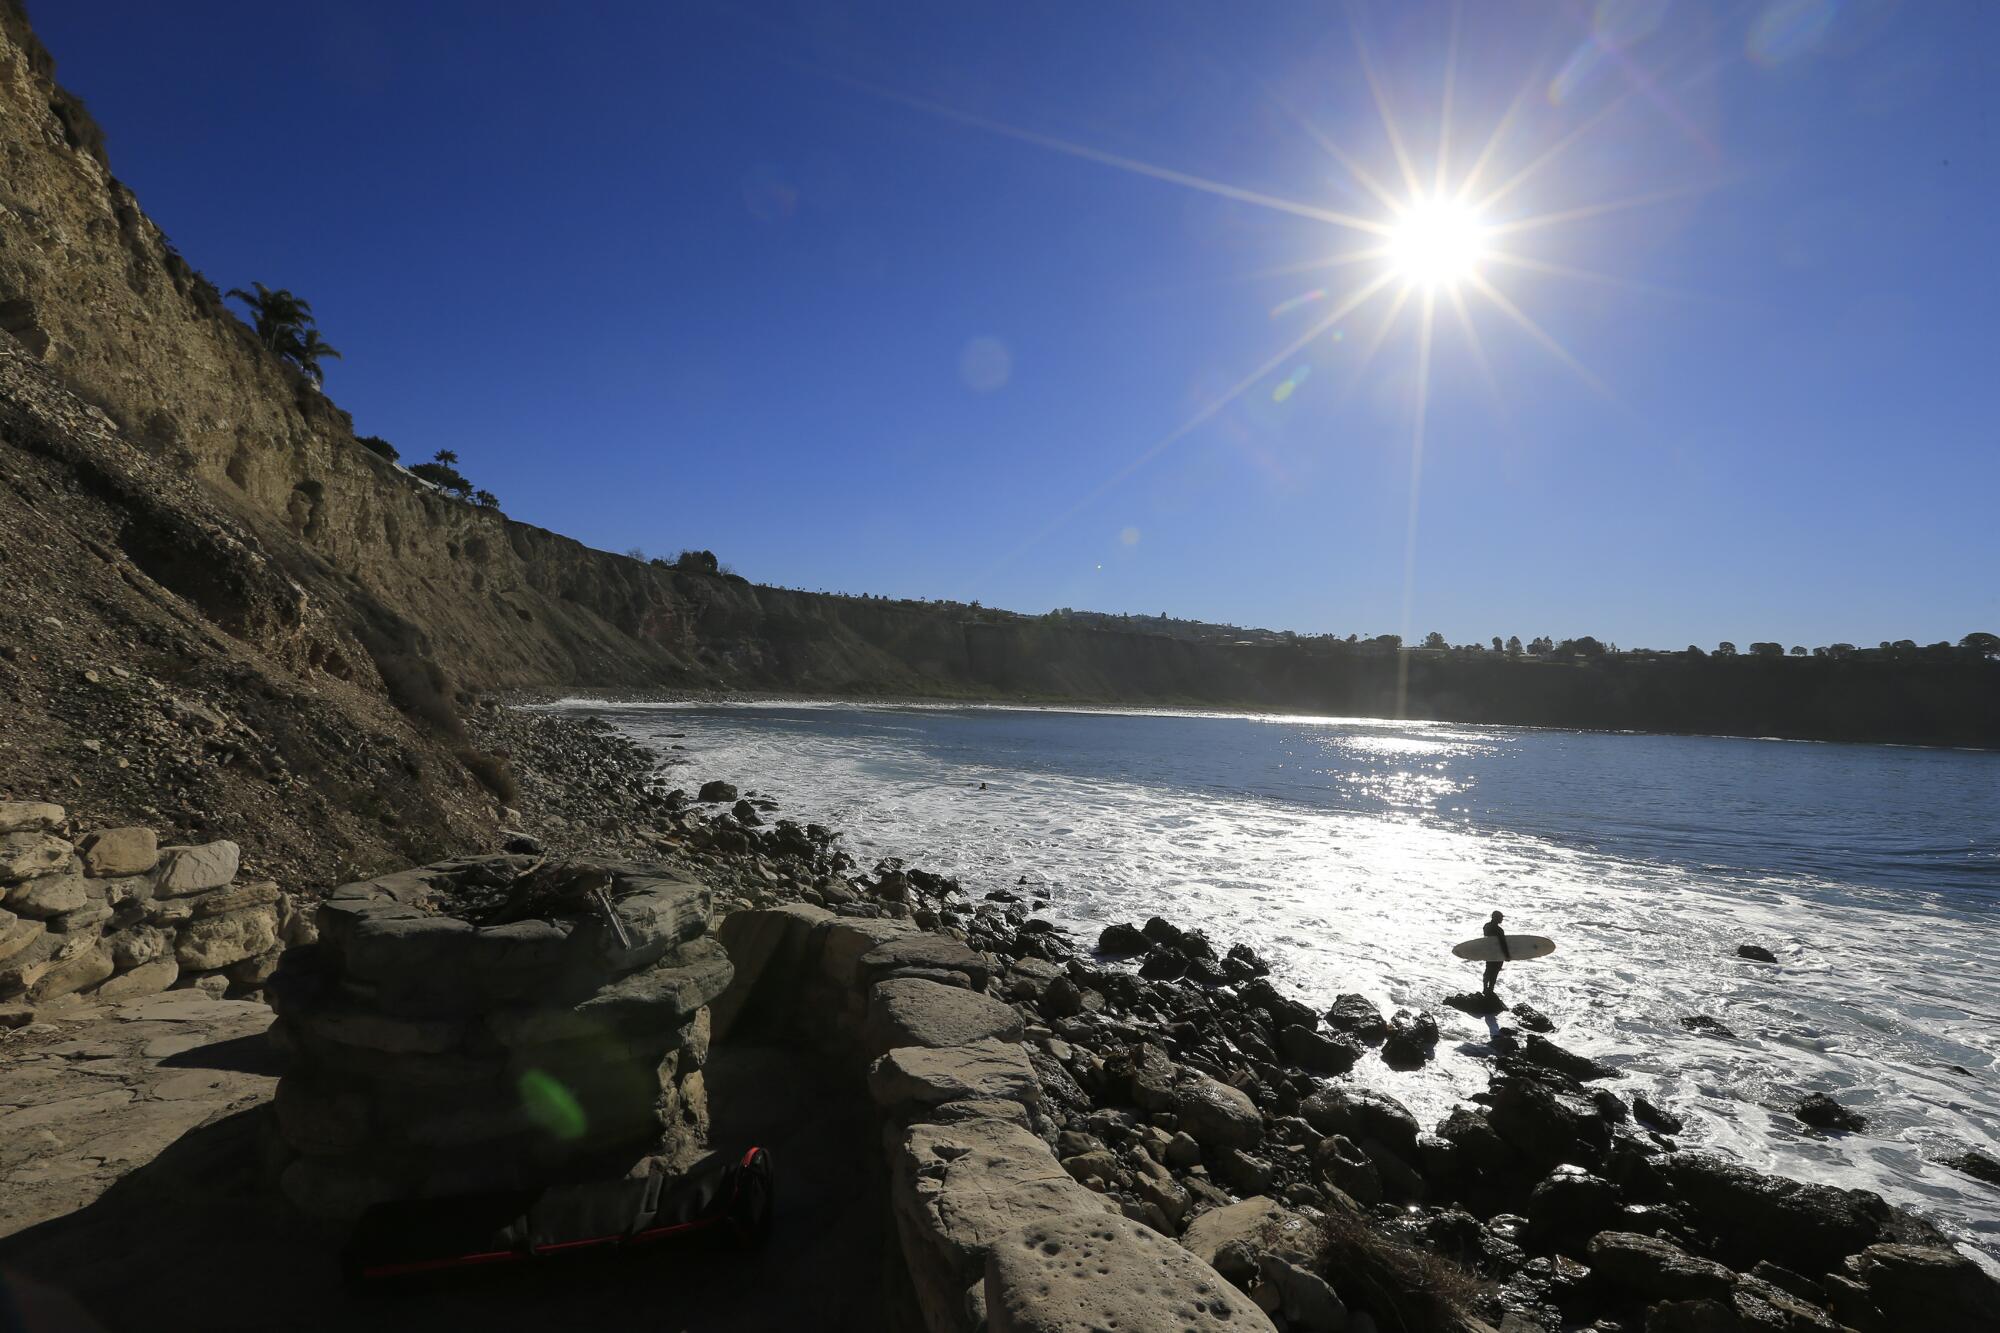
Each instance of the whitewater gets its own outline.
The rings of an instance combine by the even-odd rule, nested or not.
[[[1991,1258],[2000,1254],[2000,1192],[1935,1160],[1972,1147],[2000,1157],[2000,754],[1717,738],[1588,733],[1439,723],[1205,713],[771,701],[631,704],[572,698],[550,707],[596,713],[662,755],[664,782],[691,787],[716,776],[776,799],[784,816],[834,826],[863,868],[890,855],[957,878],[970,898],[1026,885],[1050,897],[1039,913],[1091,941],[1105,924],[1157,915],[1206,931],[1218,947],[1245,941],[1272,962],[1278,983],[1320,1009],[1353,990],[1385,1010],[1429,1008],[1444,1030],[1434,1063],[1399,1073],[1370,1055],[1354,1076],[1397,1096],[1430,1125],[1487,1082],[1488,1026],[1439,1003],[1446,994],[1478,987],[1479,968],[1448,953],[1499,908],[1513,930],[1557,939],[1557,955],[1505,969],[1501,994],[1549,1013],[1563,1045],[1618,1067],[1620,1094],[1642,1093],[1687,1119],[1681,1142],[1801,1179],[1868,1188],[1922,1213]],[[1823,1091],[1870,1118],[1866,1132],[1835,1136],[1803,1127],[1788,1109],[1806,1092]],[[1745,942],[1773,950],[1775,967],[1735,957]],[[1719,1021],[1732,1037],[1688,1029],[1696,1015]]]

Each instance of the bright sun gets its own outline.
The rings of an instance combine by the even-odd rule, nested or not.
[[[1393,224],[1386,248],[1394,272],[1407,283],[1427,288],[1448,287],[1475,275],[1486,252],[1486,230],[1474,209],[1457,200],[1442,195],[1417,199],[1403,209]]]

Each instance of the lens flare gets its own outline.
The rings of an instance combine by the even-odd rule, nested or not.
[[[1480,262],[1486,254],[1486,230],[1473,210],[1454,198],[1440,195],[1417,199],[1402,212],[1386,247],[1391,266],[1405,281],[1427,288],[1452,285],[1477,275]]]

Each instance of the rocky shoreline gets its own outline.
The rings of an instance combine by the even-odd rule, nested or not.
[[[1617,1095],[1614,1071],[1561,1047],[1547,1018],[1523,1006],[1498,1033],[1489,1086],[1433,1127],[1354,1077],[1371,1059],[1406,1067],[1428,1060],[1438,1027],[1429,1013],[1380,1014],[1362,996],[1342,995],[1324,1013],[1273,986],[1255,953],[1157,918],[1080,941],[1041,917],[1044,889],[997,890],[975,900],[953,881],[893,860],[858,867],[833,830],[780,818],[773,802],[719,780],[684,782],[685,757],[656,755],[614,733],[606,722],[487,705],[472,726],[482,747],[508,756],[519,780],[520,850],[605,849],[606,840],[698,879],[715,891],[717,915],[805,903],[845,918],[898,920],[960,941],[995,962],[983,989],[1016,1012],[1043,1109],[1035,1125],[1072,1178],[1154,1232],[1180,1239],[1289,1329],[1498,1327],[1632,1329],[1975,1329],[2000,1302],[2000,1287],[1931,1225],[1869,1193],[1780,1179],[1677,1146],[1673,1110]],[[1479,1013],[1478,995],[1447,1001]]]

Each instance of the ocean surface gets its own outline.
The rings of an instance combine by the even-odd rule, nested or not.
[[[1479,967],[1449,954],[1499,908],[1510,930],[1555,938],[1554,956],[1506,968],[1500,990],[1553,1016],[1559,1042],[1621,1068],[1620,1094],[1644,1093],[1688,1119],[1682,1141],[1803,1179],[1870,1188],[1927,1216],[1992,1259],[2000,1254],[2000,1192],[1937,1164],[1936,1157],[1971,1146],[2000,1157],[2000,754],[1740,739],[1589,733],[1422,722],[1185,713],[803,703],[610,705],[573,699],[553,706],[598,714],[663,754],[674,786],[719,777],[777,799],[785,816],[833,825],[864,869],[889,854],[958,878],[971,898],[1025,879],[1052,892],[1048,916],[1091,942],[1104,923],[1158,915],[1207,932],[1219,948],[1244,940],[1273,962],[1278,982],[1318,1008],[1353,990],[1384,1008],[1431,1008],[1445,1032],[1434,1063],[1415,1073],[1392,1072],[1371,1053],[1355,1076],[1403,1099],[1428,1124],[1486,1083],[1486,1024],[1438,1004],[1444,994],[1478,987]],[[1785,1108],[1819,1090],[1870,1117],[1866,1133],[1830,1136],[1802,1127]],[[1736,959],[1739,943],[1764,944],[1781,958],[1776,967]],[[1733,1038],[1691,1032],[1682,1018],[1714,1017]]]

